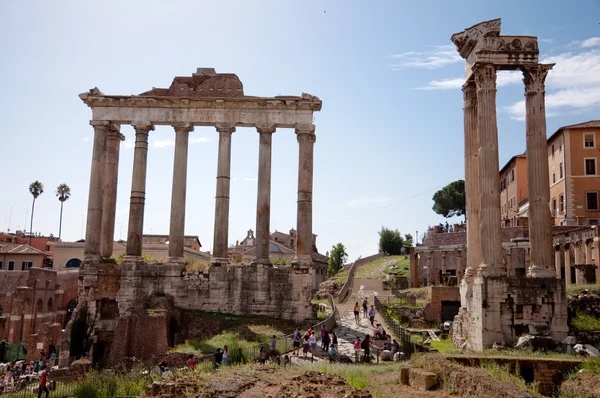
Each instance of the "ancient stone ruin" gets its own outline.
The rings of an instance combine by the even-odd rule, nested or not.
[[[115,362],[125,355],[143,358],[167,348],[182,331],[173,308],[233,313],[266,315],[300,320],[313,317],[310,302],[316,276],[313,258],[312,207],[314,124],[313,113],[321,109],[322,103],[317,97],[307,94],[299,96],[255,97],[244,95],[242,83],[235,74],[217,74],[213,68],[200,68],[190,77],[176,77],[169,88],[155,88],[139,95],[123,96],[105,95],[96,88],[79,96],[92,109],[94,136],[84,257],[79,283],[79,300],[86,303],[96,322],[93,355],[95,362]],[[211,265],[207,271],[182,272],[187,174],[188,140],[195,126],[216,126],[219,136],[214,238]],[[259,134],[258,195],[256,217],[256,257],[251,264],[230,264],[227,251],[228,245],[231,144],[237,126],[255,127]],[[171,125],[175,131],[175,149],[169,239],[169,260],[164,264],[146,264],[142,258],[142,246],[148,138],[155,125]],[[269,259],[271,172],[271,141],[278,128],[294,128],[299,144],[299,155],[296,256],[291,267],[273,267]],[[119,127],[129,124],[136,130],[126,258],[120,266],[104,260],[112,256],[120,142],[124,139]]]
[[[568,332],[565,284],[556,278],[549,204],[549,175],[547,161],[546,125],[545,116],[545,78],[553,64],[540,64],[537,37],[500,35],[501,21],[497,19],[480,23],[453,35],[451,39],[466,62],[466,81],[463,87],[464,97],[464,116],[467,237],[466,269],[461,284],[461,309],[455,323],[454,338],[457,344],[473,350],[481,350],[492,347],[495,343],[506,344],[515,343],[514,339],[532,329],[545,330],[554,340],[562,340]],[[530,263],[526,278],[509,277],[503,257],[499,184],[498,136],[496,114],[496,74],[498,70],[521,70],[524,76],[526,103],[526,139],[529,198],[529,223]]]

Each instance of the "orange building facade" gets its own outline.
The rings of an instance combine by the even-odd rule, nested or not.
[[[501,208],[502,223],[503,227],[510,227],[519,226],[519,207],[522,202],[528,198],[527,173],[527,164],[525,154],[521,154],[512,157],[500,171],[500,186]]]

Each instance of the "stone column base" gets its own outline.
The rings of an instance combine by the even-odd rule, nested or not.
[[[144,262],[142,256],[126,255],[123,260],[122,263],[123,264],[134,265],[142,264]]]
[[[82,268],[95,267],[96,267],[100,264],[101,258],[99,254],[85,254],[83,263]]]
[[[551,338],[560,342],[568,333],[567,315],[566,289],[562,281],[554,278],[477,277],[473,278],[472,287],[472,297],[466,297],[465,291],[468,287],[468,283],[463,282],[461,286],[461,307],[467,310],[462,312],[458,320],[460,324],[454,330],[459,330],[462,335],[453,337],[455,342],[466,341],[466,348],[475,351],[480,351],[490,348],[497,342],[505,346],[516,344],[516,339],[522,335],[529,333],[529,325],[547,324]]]
[[[166,264],[169,265],[183,265],[185,261],[184,257],[169,257],[167,260]]]
[[[272,266],[272,264],[269,258],[254,258],[250,264],[250,265],[255,266],[259,265],[268,266]]]
[[[212,257],[210,263],[211,266],[218,266],[231,264],[228,258],[216,257]]]

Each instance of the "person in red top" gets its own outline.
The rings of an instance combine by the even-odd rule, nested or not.
[[[188,354],[188,359],[187,364],[188,368],[193,369],[194,369],[197,363],[197,362],[194,358],[192,354],[190,354],[189,356]]]
[[[49,390],[47,386],[48,372],[49,371],[44,370],[41,375],[40,378],[38,390],[38,398],[41,398],[43,390],[46,394],[46,398],[48,398],[49,394]]]

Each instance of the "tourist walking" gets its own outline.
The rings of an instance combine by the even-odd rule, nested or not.
[[[197,363],[198,362],[194,359],[193,354],[189,354],[188,357],[187,365],[189,369],[194,369]]]
[[[222,359],[222,365],[225,366],[227,365],[228,359],[228,349],[227,345],[224,345]]]
[[[259,362],[264,365],[266,363],[267,355],[264,349],[264,347],[261,347],[259,353]]]
[[[371,343],[369,334],[367,334],[363,340],[361,344],[361,347],[364,351],[364,356],[365,362],[370,362],[370,345]]]
[[[277,340],[275,335],[273,335],[272,338],[270,346],[270,351],[271,361],[274,361],[277,355],[276,354],[276,344]]]
[[[366,297],[365,297],[362,304],[363,310],[363,315],[366,319],[367,315],[368,307],[368,302]]]
[[[293,355],[298,355],[299,350],[301,342],[301,338],[302,338],[299,327],[298,329],[297,327],[295,333],[294,331],[293,340],[293,346],[294,348]]]
[[[335,331],[334,330],[332,338],[332,342],[331,344],[337,354],[338,348],[338,337]]]
[[[327,334],[327,331],[324,324],[323,324],[320,331],[321,339],[321,348],[323,351],[327,351],[326,350],[324,347],[324,337],[326,332]]]
[[[219,368],[220,367],[222,363],[223,355],[221,348],[217,348],[215,353],[213,354],[214,356],[214,363],[213,365],[215,370]]]
[[[308,334],[306,334],[304,335],[303,344],[303,351],[304,357],[307,357],[307,354],[309,350],[309,338]]]
[[[359,319],[360,313],[360,307],[358,302],[357,301],[354,307],[354,311],[355,321],[358,325],[359,324],[360,318]]]
[[[325,332],[322,339],[322,341],[323,351],[328,352],[330,347],[331,339],[328,332],[326,330]]]
[[[369,319],[372,327],[373,325],[374,327],[375,314],[375,310],[373,305],[371,305],[371,307],[369,311]]]
[[[38,389],[38,398],[41,398],[42,394],[42,392],[46,392],[45,397],[47,398],[49,395],[49,390],[47,386],[48,376],[48,371],[44,370],[41,375],[40,378]]]
[[[313,333],[310,337],[310,347],[312,356],[311,357],[311,361],[313,360],[315,355],[316,355],[317,342],[316,338],[314,334]]]
[[[354,344],[355,358],[355,362],[358,363],[359,361],[360,354],[361,348],[361,341],[359,337],[357,336],[355,341]]]

